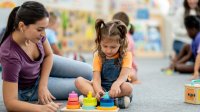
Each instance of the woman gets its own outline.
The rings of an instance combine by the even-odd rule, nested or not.
[[[86,78],[90,80],[92,75],[92,71],[91,67],[87,64],[82,63],[71,60],[57,56],[53,56],[50,46],[45,36],[45,29],[48,25],[49,19],[49,15],[43,5],[37,2],[29,1],[24,3],[19,7],[15,7],[12,11],[9,17],[7,27],[4,35],[2,40],[0,44],[0,63],[2,64],[3,94],[4,102],[6,107],[8,111],[39,111],[43,112],[50,111],[56,111],[60,106],[51,100],[60,99],[66,99],[69,92],[76,89],[74,83],[75,78],[81,75]],[[38,100],[41,105],[33,104],[27,102]]]
[[[184,8],[182,8],[182,7],[177,10],[174,20],[174,26],[173,24],[174,32],[174,38],[175,36],[173,43],[173,49],[175,53],[175,56],[172,57],[170,64],[168,67],[161,69],[163,71],[167,71],[165,72],[171,71],[175,71],[183,73],[191,73],[191,72],[188,67],[184,65],[185,66],[179,66],[176,64],[184,63],[189,60],[192,61],[193,61],[192,56],[191,58],[192,52],[190,46],[192,40],[189,37],[186,30],[184,23],[184,18],[190,15],[200,15],[200,1],[198,0],[184,0],[183,4]],[[168,72],[171,73],[173,72]]]
[[[191,40],[188,36],[184,25],[184,18],[189,15],[200,15],[200,1],[198,0],[184,0],[183,6],[185,7],[183,9],[182,7],[177,10],[174,20],[175,24],[174,22],[174,31],[173,29],[175,36],[173,44],[173,50],[174,50],[176,55],[178,55],[181,50],[183,47],[183,46],[187,44],[191,44]]]

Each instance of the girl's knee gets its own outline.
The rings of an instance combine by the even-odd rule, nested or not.
[[[131,95],[133,90],[132,85],[132,84],[127,83],[129,82],[124,82],[121,86],[121,90],[125,92],[127,95]]]
[[[84,78],[82,77],[77,77],[75,81],[75,86],[78,88],[82,85],[80,84],[84,82]]]

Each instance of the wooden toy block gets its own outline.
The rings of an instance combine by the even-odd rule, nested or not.
[[[190,83],[192,84],[186,84],[185,87],[185,102],[187,103],[196,104],[200,104],[200,84],[195,83],[198,82],[200,82],[200,80],[194,80]]]
[[[80,108],[80,104],[78,100],[78,96],[76,92],[75,94],[75,91],[72,91],[69,95],[67,105],[66,103],[66,108],[71,109],[79,109]]]
[[[120,109],[115,106],[114,105],[113,99],[108,96],[108,93],[107,93],[102,97],[100,102],[100,106],[96,107],[97,103],[97,99],[93,97],[92,96],[92,92],[89,92],[86,98],[83,99],[83,104],[81,108],[76,108],[78,109],[72,108],[68,108],[65,107],[60,110],[62,112],[118,112],[119,110]],[[69,107],[70,105],[69,104],[71,104],[72,103],[68,103],[68,106]],[[71,98],[73,94],[70,94],[70,96]],[[72,106],[74,106],[73,104]]]
[[[97,107],[98,110],[102,110],[106,111],[111,110],[116,110],[117,108],[118,107],[114,106],[114,100],[112,97],[111,99],[108,92],[105,92],[105,93],[101,99],[100,100],[100,106]]]
[[[86,110],[81,108],[79,109],[68,109],[65,107],[63,108],[59,111],[64,112],[118,112],[119,110],[119,108],[118,108],[115,110],[96,110],[98,109],[90,110]]]

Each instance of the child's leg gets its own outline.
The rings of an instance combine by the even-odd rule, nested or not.
[[[165,70],[170,69],[174,70],[176,64],[179,63],[185,63],[184,59],[182,62],[182,58],[183,60],[184,58],[188,53],[189,51],[190,53],[191,48],[190,50],[190,45],[189,44],[185,44],[182,48],[178,55],[175,56],[171,61],[171,62],[170,66],[162,70]]]
[[[88,92],[91,91],[93,95],[94,96],[95,96],[95,92],[92,85],[92,82],[82,77],[78,77],[75,81],[75,85],[78,90],[84,95],[87,96]]]
[[[128,82],[123,82],[125,83],[122,83],[121,87],[120,85],[121,93],[116,96],[117,97],[127,96],[131,96],[132,94],[133,89],[132,88],[132,84]]]
[[[180,62],[178,61],[182,60],[182,58],[188,54],[191,50],[191,48],[190,44],[185,44],[178,55],[176,56],[174,60],[176,62]]]
[[[188,65],[180,63],[181,64],[176,64],[175,68],[176,70],[177,71],[181,73],[193,73],[194,71],[194,64]]]
[[[116,105],[120,108],[122,109],[127,108],[128,108],[130,103],[132,99],[132,84],[128,82],[123,82],[125,83],[122,83],[121,87],[120,85],[121,93],[116,97],[115,101],[115,105]]]
[[[132,69],[131,73],[128,78],[129,82],[133,84],[139,84],[140,82],[137,77],[137,74],[136,70]]]

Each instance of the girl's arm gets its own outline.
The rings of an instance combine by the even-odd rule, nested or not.
[[[115,82],[117,82],[118,85],[121,85],[122,83],[127,81],[128,77],[132,72],[132,66],[133,62],[132,64],[133,60],[132,62],[133,58],[133,54],[132,56],[131,52],[127,52],[124,56],[122,62],[122,66],[119,76]]]
[[[132,68],[122,67],[120,74],[116,81],[120,86],[122,83],[127,81],[129,74],[132,72],[131,69]]]
[[[199,74],[200,60],[200,54],[198,52],[198,54],[195,61],[194,72],[193,77],[190,79],[198,79],[199,78]]]
[[[3,81],[3,95],[4,103],[7,109],[7,111],[22,111],[27,112],[25,111],[30,112],[40,112],[55,111],[59,108],[58,107],[55,103],[55,105],[49,105],[51,104],[45,105],[40,105],[28,103],[23,101],[19,101],[18,98],[18,84],[16,83],[11,82]]]
[[[43,104],[47,104],[53,100],[51,99],[55,99],[51,94],[48,89],[48,80],[50,72],[52,68],[53,62],[53,53],[49,44],[47,40],[48,39],[46,39],[43,44],[45,55],[42,65],[41,71],[41,75],[39,84],[38,93],[39,102]]]
[[[117,79],[112,85],[109,93],[111,97],[117,97],[121,92],[120,86],[121,86],[124,81],[125,83],[128,78],[128,76],[131,72],[131,68],[123,67],[122,67],[119,77]]]
[[[104,94],[104,91],[102,90],[101,83],[101,75],[99,71],[94,71],[93,74],[93,87],[96,94],[96,97],[99,98],[100,98],[101,94]]]

